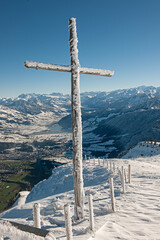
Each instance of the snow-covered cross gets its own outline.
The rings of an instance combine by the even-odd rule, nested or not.
[[[25,67],[30,68],[50,70],[54,71],[71,72],[71,93],[72,115],[72,123],[73,145],[73,168],[74,182],[75,204],[75,217],[77,220],[83,218],[84,214],[84,192],[83,185],[82,162],[82,132],[81,109],[80,96],[79,77],[80,73],[85,74],[99,75],[102,76],[111,77],[114,73],[113,71],[80,67],[78,56],[77,41],[78,43],[76,28],[76,19],[72,17],[69,21],[70,39],[69,41],[70,47],[71,66],[58,65],[35,62],[31,62],[27,61],[24,63]]]

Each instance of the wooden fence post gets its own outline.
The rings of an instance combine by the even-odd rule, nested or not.
[[[39,203],[35,203],[33,207],[33,213],[34,223],[34,227],[39,228],[41,228],[40,217],[40,204]]]
[[[112,171],[112,162],[110,160],[110,171]]]
[[[111,206],[114,213],[115,211],[115,205],[114,192],[113,179],[110,175],[110,186],[111,200]]]
[[[130,185],[131,181],[131,165],[129,163],[128,168],[128,182]]]
[[[127,181],[126,170],[124,168],[124,173],[125,183],[127,183]]]
[[[72,231],[72,226],[70,212],[70,206],[71,205],[67,204],[65,205],[64,206],[64,210],[65,220],[66,234],[66,239],[69,240],[73,240]]]
[[[115,175],[115,163],[113,161],[113,172]]]
[[[108,172],[108,159],[107,161],[107,166],[106,167]]]
[[[124,172],[124,167],[122,165],[122,185],[123,193],[125,193],[125,185]]]
[[[93,231],[94,231],[94,221],[93,206],[93,201],[92,194],[90,194],[88,195],[89,209],[89,216],[90,230]]]
[[[105,159],[103,157],[103,166],[105,166]]]
[[[122,174],[120,168],[119,170],[119,177],[122,184]]]

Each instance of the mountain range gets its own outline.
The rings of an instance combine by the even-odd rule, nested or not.
[[[160,88],[142,86],[135,88],[118,90],[109,92],[86,92],[81,94],[83,133],[83,153],[88,156],[103,157],[116,157],[124,151],[142,141],[160,141]],[[13,149],[13,143],[28,145],[32,147],[34,152],[36,145],[32,144],[39,135],[39,140],[43,141],[50,138],[52,134],[62,134],[65,132],[67,136],[62,145],[67,144],[69,147],[71,156],[71,104],[70,95],[66,95],[59,93],[53,93],[51,94],[22,94],[16,98],[4,98],[0,99],[0,135],[1,139],[0,148],[0,153],[2,154]],[[51,141],[51,145],[56,142]]]

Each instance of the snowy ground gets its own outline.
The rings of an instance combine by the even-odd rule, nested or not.
[[[73,239],[82,240],[94,240],[106,240],[108,239],[113,240],[117,239],[130,240],[160,240],[160,155],[155,156],[131,159],[111,159],[115,162],[116,168],[116,173],[114,176],[114,180],[116,207],[116,212],[111,212],[109,181],[109,177],[112,173],[110,169],[106,170],[106,162],[104,167],[102,160],[100,166],[97,159],[95,164],[94,160],[84,162],[84,169],[85,203],[85,219],[79,222],[73,222]],[[63,205],[67,203],[71,204],[71,214],[73,215],[74,200],[73,193],[72,166],[69,164],[57,168],[53,171],[53,175],[47,180],[43,181],[36,185],[28,196],[25,205],[21,200],[19,205],[1,214],[0,213],[0,218],[3,218],[33,226],[32,208],[35,202],[39,202],[41,206],[41,224],[43,229],[46,229],[54,232],[55,238],[61,240],[66,239]],[[132,177],[131,184],[126,186],[126,193],[122,194],[122,188],[119,177],[117,173],[117,167],[121,168],[123,164],[127,172],[128,164],[131,164]],[[89,231],[88,206],[88,194],[89,192],[93,194],[93,201],[95,221],[95,234]],[[20,240],[24,238],[17,234],[15,229],[10,229],[11,233],[7,232],[2,224],[0,224],[0,236],[3,235],[12,239]],[[29,236],[28,239],[34,239],[33,236]]]
[[[130,149],[127,153],[123,158],[134,158],[144,156],[152,156],[160,154],[160,142],[148,141],[144,141],[146,142],[141,142],[134,147]]]

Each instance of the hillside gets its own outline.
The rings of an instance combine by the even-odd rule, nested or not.
[[[72,223],[73,231],[73,239],[85,240],[86,239],[103,239],[120,239],[135,240],[139,239],[150,240],[158,240],[160,235],[159,223],[160,219],[159,210],[159,200],[160,192],[159,188],[160,180],[160,155],[157,155],[149,157],[144,157],[128,159],[111,159],[112,164],[114,162],[116,166],[116,171],[114,175],[115,198],[116,204],[116,212],[112,212],[111,209],[109,183],[109,177],[112,173],[110,168],[106,171],[107,165],[103,166],[103,160],[99,166],[97,159],[96,162],[92,159],[84,162],[84,168],[83,172],[84,176],[85,196],[85,216],[84,220],[77,223]],[[0,218],[3,218],[33,226],[32,210],[34,202],[39,202],[41,206],[41,224],[43,229],[48,229],[53,232],[54,236],[58,239],[65,239],[65,227],[63,206],[68,202],[71,206],[71,215],[73,215],[74,202],[72,172],[72,165],[68,164],[54,169],[52,176],[48,179],[37,184],[32,190],[28,196],[25,205],[20,200],[18,205],[0,215]],[[117,167],[121,169],[122,164],[127,171],[128,164],[131,164],[131,173],[132,171],[131,184],[126,184],[126,193],[122,194],[122,188],[118,174]],[[92,234],[89,230],[88,201],[88,193],[93,194],[93,201],[95,221],[95,238],[92,238]],[[0,224],[0,232],[11,239],[14,239],[14,234],[17,234],[17,240],[22,240],[21,235],[17,233],[15,229],[10,228],[10,232],[6,233],[2,224]],[[29,239],[34,239],[31,235]]]
[[[156,142],[146,141],[145,142],[141,142],[139,143],[135,146],[127,151],[123,154],[125,156],[121,157],[125,159],[132,158],[144,157],[148,156],[147,157],[151,156],[160,155],[160,142]]]
[[[82,108],[83,130],[83,148],[86,155],[110,157],[116,157],[123,151],[134,146],[141,141],[145,141],[155,140],[160,141],[160,92],[160,88],[140,86],[142,87],[130,89],[126,89],[109,92],[86,93],[82,94]],[[58,122],[64,129],[71,127],[71,116],[67,115]]]

